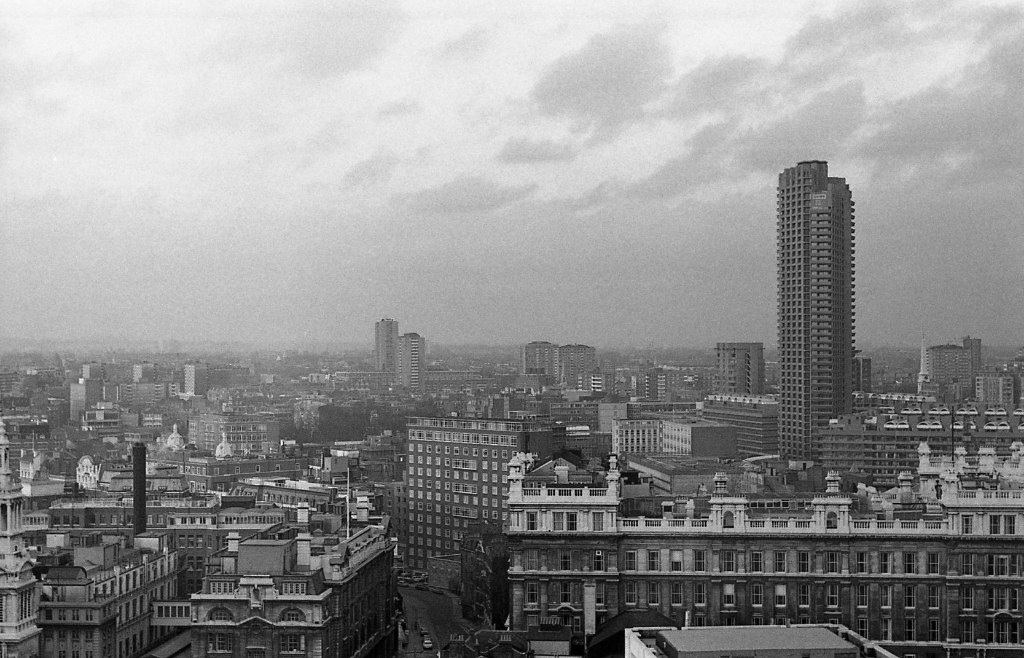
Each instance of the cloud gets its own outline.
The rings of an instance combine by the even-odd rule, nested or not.
[[[324,0],[298,4],[264,5],[262,11],[239,8],[231,18],[235,29],[217,48],[221,55],[235,58],[236,63],[252,71],[263,67],[278,68],[303,78],[318,80],[342,75],[366,68],[397,38],[400,26],[407,20],[396,2],[389,0],[366,3],[338,4]]]
[[[667,113],[688,116],[703,112],[736,112],[738,104],[750,102],[765,85],[770,66],[766,60],[741,55],[707,59],[694,69],[683,76],[676,85],[675,97]]]
[[[479,26],[469,30],[457,38],[443,42],[438,51],[439,55],[444,58],[469,59],[482,54],[489,42],[488,30]]]
[[[777,119],[743,133],[736,139],[734,162],[745,165],[746,170],[774,172],[803,160],[814,159],[830,160],[845,149],[854,134],[865,122],[866,108],[863,82],[854,81],[819,93],[809,101]]]
[[[572,160],[575,155],[574,150],[571,144],[555,142],[551,140],[532,140],[528,138],[510,138],[497,156],[498,161],[509,163],[563,162]]]
[[[503,187],[489,179],[473,176],[468,176],[431,188],[407,194],[395,195],[394,201],[412,211],[423,214],[471,213],[492,211],[526,199],[533,194],[537,187],[535,184]]]
[[[965,176],[981,181],[1012,180],[1024,169],[1024,121],[1021,114],[1024,103],[1024,92],[1020,84],[1019,62],[1024,61],[1024,28],[1018,27],[996,41],[979,63],[965,70],[962,79],[952,84],[937,84],[886,106],[879,111],[876,130],[860,145],[859,154],[864,157],[873,157],[880,163],[897,164],[907,170],[918,169],[921,175],[931,176],[942,170],[954,172],[960,183],[966,182]],[[1024,12],[1018,12],[1016,26],[1024,25]]]
[[[343,179],[348,186],[371,186],[389,180],[399,163],[398,157],[388,152],[382,152],[356,164],[346,173]]]
[[[378,110],[377,115],[378,119],[383,119],[413,114],[422,111],[422,106],[417,101],[411,100],[401,100],[388,103],[384,105]]]
[[[579,130],[598,129],[597,137],[608,137],[624,125],[642,118],[644,104],[661,96],[666,89],[666,82],[672,73],[669,50],[660,37],[660,29],[650,24],[621,27],[612,32],[595,36],[577,52],[566,55],[551,64],[532,90],[531,97],[540,113],[545,116],[572,119]]]

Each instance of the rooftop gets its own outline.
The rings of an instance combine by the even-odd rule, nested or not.
[[[720,627],[704,626],[659,631],[659,646],[662,640],[678,651],[721,651],[725,652],[748,651],[759,649],[786,649],[794,651],[818,649],[841,649],[857,650],[854,645],[842,639],[825,627],[748,626]]]

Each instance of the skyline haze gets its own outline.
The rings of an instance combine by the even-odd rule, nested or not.
[[[669,3],[462,3],[284,4],[37,4],[12,2],[0,16],[0,61],[8,74],[0,85],[0,254],[7,269],[0,337],[62,340],[93,336],[277,343],[308,341],[370,343],[373,322],[391,316],[438,344],[521,344],[533,340],[596,345],[713,345],[724,340],[775,343],[775,190],[777,171],[800,160],[824,159],[857,190],[857,345],[939,343],[967,334],[989,345],[1017,345],[1024,318],[1017,242],[1024,213],[1024,135],[1018,65],[1024,58],[1024,11],[1018,3],[816,3],[696,5]]]

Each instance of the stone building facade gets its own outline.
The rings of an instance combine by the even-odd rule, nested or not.
[[[519,458],[510,461],[508,538],[511,560],[509,572],[513,631],[556,622],[588,635],[605,621],[628,609],[654,609],[683,625],[728,625],[840,623],[904,656],[975,656],[983,646],[989,658],[1021,656],[1024,555],[1019,551],[1024,533],[1024,443],[1006,460],[933,458],[926,445],[921,446],[918,477],[902,473],[899,488],[882,493],[862,485],[856,492],[840,492],[838,474],[830,473],[824,493],[798,499],[769,494],[729,495],[725,474],[716,478],[712,495],[701,499],[664,498],[661,517],[625,517],[620,511],[621,491],[614,457],[602,487],[532,483]]]

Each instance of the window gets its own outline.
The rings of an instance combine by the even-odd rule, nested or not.
[[[702,572],[706,570],[706,550],[694,550],[694,571]]]
[[[207,653],[222,653],[231,652],[233,648],[233,636],[227,633],[210,633],[208,636],[208,642]]]
[[[705,583],[694,583],[694,606],[704,606],[707,602]]]
[[[787,604],[787,592],[785,584],[777,584],[775,587],[775,607],[785,607]]]
[[[225,608],[220,607],[213,610],[209,613],[209,620],[216,622],[228,622],[233,620],[233,616],[229,610]]]
[[[721,554],[720,566],[722,571],[731,572],[736,570],[736,556],[735,551],[729,550],[723,550]]]
[[[680,550],[672,550],[670,553],[670,570],[674,572],[681,572],[683,569],[683,552]]]
[[[637,550],[630,550],[625,552],[625,559],[624,570],[637,570]]]
[[[936,642],[940,640],[940,620],[933,618],[928,620],[928,641]]]
[[[916,608],[916,588],[912,585],[904,585],[904,608]]]
[[[811,590],[810,585],[802,584],[799,589],[799,606],[804,607],[810,606],[811,596]]]
[[[865,607],[868,605],[869,593],[868,585],[861,584],[857,586],[856,597],[856,605],[859,607]]]
[[[879,555],[880,573],[887,574],[893,573],[893,553],[889,552],[881,552]]]
[[[938,574],[940,570],[940,554],[929,552],[927,555],[927,574]]]
[[[530,531],[534,531],[538,530],[538,513],[527,511],[526,514],[526,530]]]
[[[660,590],[658,582],[648,582],[647,587],[647,601],[649,606],[656,606],[660,604]]]
[[[660,571],[660,555],[658,551],[654,550],[647,550],[647,571]]]
[[[558,602],[562,604],[568,604],[572,602],[572,583],[566,582],[561,582],[557,584],[558,588]]]
[[[867,558],[867,552],[856,552],[856,569],[857,573],[868,573]]]
[[[863,637],[868,637],[868,619],[865,617],[858,617],[856,620],[856,632]]]
[[[1003,534],[1015,534],[1015,516],[1011,515],[1003,515]]]
[[[558,551],[559,565],[559,569],[563,571],[567,571],[572,569],[571,558],[571,552],[566,550]]]
[[[750,595],[751,605],[759,607],[763,605],[763,600],[764,596],[763,587],[761,584],[756,583],[751,585]]]
[[[525,569],[529,571],[535,571],[539,569],[539,551],[536,549],[529,549],[524,551],[525,565]],[[446,530],[446,536],[448,536],[450,530]]]
[[[785,573],[787,569],[786,568],[786,553],[783,551],[774,551],[774,571],[778,573]]]
[[[282,589],[281,591],[283,595],[305,595],[307,592],[307,582],[292,582],[286,581],[282,583]]]
[[[723,585],[723,605],[728,607],[736,605],[735,585],[730,583],[729,583]]]
[[[804,573],[811,571],[810,564],[810,553],[808,552],[802,551],[798,553],[798,571]]]
[[[932,585],[928,587],[928,608],[940,608],[940,587]]]
[[[960,571],[961,575],[974,575],[974,555],[970,553],[960,555],[960,563],[961,567]]]
[[[566,512],[566,531],[574,532],[578,530],[578,516],[576,512]]]
[[[302,634],[294,633],[281,634],[281,653],[300,653],[304,651],[304,637]]]
[[[605,561],[604,554],[602,550],[594,550],[592,557],[592,571],[603,571],[605,568]]]
[[[963,619],[961,622],[961,638],[962,642],[973,642],[977,639],[976,628],[976,624],[974,619]]]
[[[536,582],[526,582],[526,603],[529,605],[534,605],[539,603],[539,584]]]
[[[676,582],[671,584],[671,596],[670,603],[674,606],[681,606],[683,603],[683,588],[682,583]]]
[[[1000,534],[1000,515],[989,515],[989,521],[990,525],[989,534],[996,535]]]
[[[284,611],[281,616],[281,621],[286,622],[302,622],[306,620],[303,611],[293,608]]]
[[[970,610],[974,608],[974,602],[975,600],[973,587],[969,586],[964,586],[961,591],[961,609]]]
[[[760,551],[752,551],[750,557],[750,570],[753,572],[763,572],[763,553]]]
[[[840,556],[839,552],[835,551],[828,551],[826,554],[826,571],[829,573],[839,573]]]
[[[892,618],[882,618],[880,621],[880,639],[883,641],[892,641]]]
[[[905,574],[913,574],[917,572],[916,565],[916,560],[917,556],[916,553],[908,552],[903,552],[903,570]]]
[[[880,604],[882,608],[892,608],[893,590],[893,585],[880,585]]]
[[[1003,576],[1009,575],[1009,555],[986,555],[986,568],[988,575]]]
[[[912,617],[905,619],[905,624],[904,641],[916,641],[916,619]]]
[[[838,607],[840,599],[840,590],[838,584],[828,584],[826,592],[826,605],[829,607]]]
[[[592,512],[592,530],[596,532],[604,531],[604,512]]]
[[[968,535],[973,534],[973,517],[969,515],[961,515],[961,530],[962,534]]]
[[[625,582],[625,605],[636,605],[637,601],[637,582]]]
[[[558,532],[564,531],[565,527],[565,512],[552,512],[552,521],[553,531]]]

